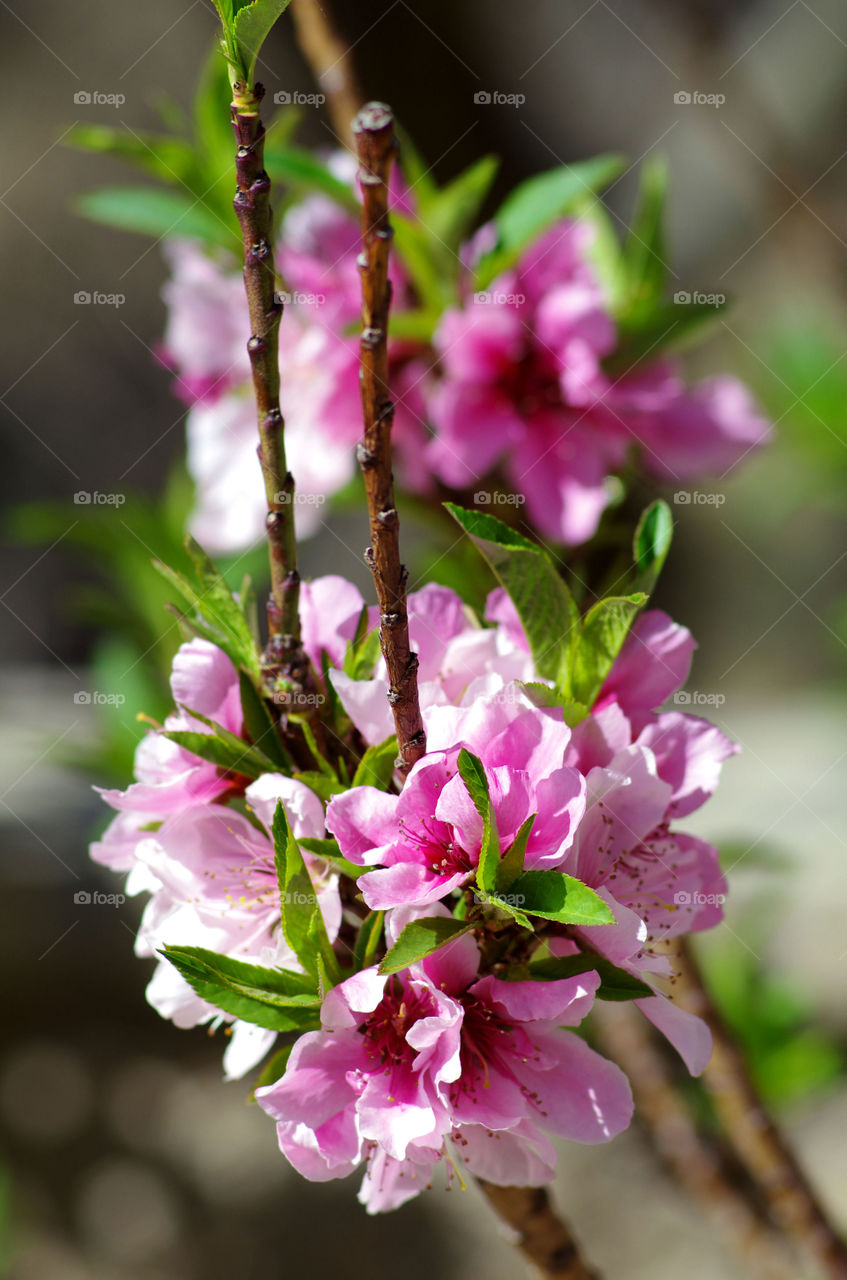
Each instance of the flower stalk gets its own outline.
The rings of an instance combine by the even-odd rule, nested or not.
[[[545,1280],[601,1280],[600,1273],[589,1267],[582,1257],[578,1245],[567,1226],[555,1213],[546,1187],[499,1186],[478,1178],[478,1184],[496,1213],[519,1236],[515,1244]]]
[[[688,947],[682,942],[673,960],[679,972],[679,989],[684,1005],[706,1021],[712,1033],[714,1044],[713,1056],[702,1077],[734,1152],[762,1193],[776,1222],[828,1280],[847,1280],[847,1248],[834,1229],[809,1182],[768,1113],[749,1074],[742,1053],[706,989],[696,961]]]
[[[362,217],[363,251],[359,259],[363,298],[360,368],[364,431],[357,453],[366,491],[371,541],[364,555],[373,575],[380,607],[380,642],[389,677],[389,699],[397,732],[399,752],[398,768],[405,775],[425,753],[426,743],[417,687],[418,657],[410,648],[407,608],[407,571],[399,556],[399,520],[393,489],[391,434],[394,406],[389,396],[387,338],[391,291],[388,269],[392,233],[388,211],[388,181],[396,147],[392,112],[383,104],[370,102],[358,113],[353,126],[356,141],[363,206]]]
[[[241,82],[234,83],[231,113],[236,142],[236,192],[233,204],[241,228],[244,250],[244,279],[249,311],[251,334],[247,346],[251,364],[260,442],[258,452],[263,476],[267,509],[266,523],[271,573],[271,592],[267,607],[269,641],[264,664],[271,674],[299,681],[307,673],[300,644],[299,581],[294,523],[294,480],[286,464],[284,419],[280,408],[279,329],[283,305],[276,291],[270,182],[264,167],[265,130],[259,113],[265,89],[257,83],[251,90]]]

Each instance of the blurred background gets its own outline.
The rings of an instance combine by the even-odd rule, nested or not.
[[[119,535],[146,558],[166,522],[157,505],[182,453],[184,413],[153,353],[164,329],[162,254],[142,237],[102,229],[70,212],[75,196],[122,176],[115,161],[68,150],[62,138],[79,121],[152,127],[161,91],[188,105],[215,33],[207,0],[160,0],[108,10],[94,0],[1,0],[4,141],[0,225],[5,324],[0,352],[4,520],[0,769],[0,906],[7,975],[0,1061],[0,1273],[20,1280],[208,1280],[348,1272],[374,1277],[511,1278],[520,1266],[498,1240],[476,1192],[436,1192],[384,1219],[366,1219],[348,1185],[302,1183],[277,1155],[272,1127],[247,1101],[247,1084],[221,1084],[220,1042],[164,1024],[143,1001],[148,968],[131,954],[138,904],[88,906],[75,895],[121,887],[87,862],[86,844],[104,818],[90,782],[103,778],[102,742],[110,742],[112,775],[122,780],[138,729],[74,698],[130,666],[113,634],[81,536],[105,559]],[[670,238],[678,288],[731,295],[735,303],[688,362],[692,376],[725,370],[747,378],[778,427],[774,447],[708,490],[723,501],[675,507],[676,543],[657,601],[696,633],[700,646],[689,687],[709,703],[704,710],[743,746],[713,801],[687,825],[722,845],[733,891],[726,921],[701,947],[721,1004],[743,1039],[758,1080],[838,1223],[847,1228],[847,1143],[844,775],[847,698],[847,339],[847,153],[842,125],[847,98],[847,14],[841,0],[539,0],[517,8],[500,0],[363,0],[334,6],[367,95],[388,101],[442,182],[488,150],[504,157],[495,198],[522,176],[601,151],[625,153],[634,167],[608,194],[622,233],[631,215],[639,161],[658,152],[671,160]],[[636,1125],[609,1150],[564,1150],[558,1193],[595,1263],[622,1280],[688,1275],[714,1280],[745,1275],[655,1158]],[[365,520],[346,514],[333,526],[351,550],[341,567],[337,535],[318,536],[304,547],[305,571],[357,574]],[[267,89],[315,90],[284,19],[262,56]],[[80,489],[128,495],[82,536],[73,497]],[[315,146],[336,145],[327,118],[307,109],[301,139]],[[74,304],[78,291],[124,294],[121,308]],[[80,91],[123,95],[120,107],[76,103]],[[479,102],[491,91],[524,96],[519,107]],[[697,92],[724,99],[709,106],[683,100]]]

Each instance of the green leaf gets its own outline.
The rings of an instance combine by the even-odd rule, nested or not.
[[[471,511],[449,502],[444,505],[456,521],[472,538],[514,604],[525,631],[539,675],[554,682],[558,688],[567,688],[571,652],[577,632],[579,617],[576,605],[567,587],[544,550],[488,513]]]
[[[74,126],[64,139],[66,145],[97,154],[110,154],[154,175],[169,184],[182,183],[191,188],[196,161],[192,148],[186,140],[160,133],[137,131],[92,124]]]
[[[314,975],[318,974],[318,957],[320,957],[335,981],[339,978],[338,968],[320,911],[314,886],[287,818],[283,805],[278,802],[273,821],[273,835],[275,858],[280,895],[282,927],[285,938],[306,971]]]
[[[571,688],[575,698],[588,707],[592,706],[625,640],[634,619],[647,600],[647,596],[640,592],[627,597],[609,597],[599,601],[592,607],[584,618],[574,658]]]
[[[239,8],[235,15],[234,32],[242,59],[247,84],[252,86],[254,79],[256,62],[263,44],[275,23],[287,7],[290,0],[256,0]]]
[[[667,264],[668,252],[664,232],[664,211],[668,185],[668,164],[663,158],[654,157],[646,161],[642,167],[638,202],[629,234],[623,249],[623,259],[627,282],[627,295],[626,312],[639,314],[649,311],[663,301],[671,271]]]
[[[408,217],[395,210],[391,212],[396,252],[407,271],[423,308],[428,311],[441,312],[452,300],[452,279],[459,265],[451,254],[431,234],[419,220]]]
[[[621,1001],[652,997],[656,993],[647,984],[598,955],[581,954],[560,958],[552,957],[529,964],[529,973],[532,980],[548,981],[573,977],[585,972],[596,971],[602,980],[596,996],[611,1001]]]
[[[649,357],[653,359],[664,351],[681,347],[702,335],[703,330],[714,324],[727,305],[725,299],[713,301],[665,302],[645,312],[625,314],[618,319],[618,344],[615,350],[602,364],[610,375],[619,375],[632,369]]]
[[[298,841],[298,846],[331,865],[333,869],[356,882],[366,869],[351,862],[341,855],[337,841],[331,838],[320,838],[300,837]]]
[[[273,1054],[265,1065],[256,1081],[253,1092],[255,1096],[255,1090],[276,1083],[284,1075],[288,1060],[294,1047],[294,1042],[283,1046]]]
[[[460,936],[471,931],[474,925],[465,924],[450,917],[428,917],[409,923],[378,966],[380,974],[393,974],[399,972],[436,951]]]
[[[353,786],[369,785],[385,791],[390,790],[396,766],[398,747],[396,735],[392,736],[382,743],[368,748],[358,765],[352,781]]]
[[[258,691],[250,675],[241,668],[239,676],[241,708],[246,732],[254,746],[262,752],[271,763],[271,771],[281,770],[287,773],[293,772],[293,762],[284,747],[266,701]]]
[[[334,795],[340,794],[349,789],[347,785],[334,778],[328,777],[324,774],[316,771],[302,771],[294,774],[294,778],[310,788],[326,804]]]
[[[524,912],[562,923],[578,924],[588,926],[614,923],[614,917],[608,906],[595,891],[578,879],[556,871],[526,871],[514,881],[509,890]]]
[[[482,256],[476,270],[476,289],[485,289],[494,278],[513,265],[527,246],[589,194],[603,189],[624,171],[625,163],[619,156],[600,156],[573,165],[560,167],[534,176],[514,189],[494,216],[493,221],[498,239],[493,249]]]
[[[345,674],[355,680],[371,678],[375,666],[380,656],[380,640],[378,628],[363,634],[358,639],[359,631],[357,627],[357,635],[348,645],[345,655],[342,668]]]
[[[311,152],[301,148],[275,145],[269,141],[265,150],[265,165],[275,188],[279,184],[302,188],[308,191],[318,191],[328,196],[352,214],[360,215],[360,206],[351,186],[337,177]]]
[[[372,964],[381,940],[383,923],[385,911],[372,911],[362,922],[354,946],[353,956],[354,968],[357,972],[368,967]]]
[[[500,858],[500,844],[495,815],[491,807],[488,782],[483,764],[479,758],[463,747],[458,754],[457,768],[468,793],[483,823],[483,832],[476,880],[481,890],[491,890],[495,888]]]
[[[195,540],[188,535],[186,539],[186,549],[194,565],[197,582],[196,586],[186,577],[158,561],[154,561],[154,566],[194,609],[194,614],[188,614],[185,619],[190,628],[209,639],[224,651],[238,668],[244,668],[257,682],[260,677],[260,659],[248,621],[221,572]]]
[[[235,1018],[277,1031],[308,1030],[319,1026],[318,1013],[320,1002],[312,981],[307,976],[238,961],[202,948],[167,946],[160,952],[172,963],[200,997]]]
[[[503,856],[496,873],[496,887],[498,891],[503,892],[508,890],[523,870],[528,840],[537,815],[533,814],[528,817],[521,826],[511,845]]]
[[[649,596],[653,590],[666,560],[673,537],[673,518],[668,504],[659,498],[644,510],[636,528],[633,541],[633,555],[636,571],[635,584],[639,590]]]
[[[186,750],[226,771],[256,779],[269,772],[273,772],[275,767],[269,759],[233,735],[220,736],[214,732],[207,734],[197,731],[165,730],[162,735]]]
[[[203,203],[188,192],[145,187],[124,186],[117,188],[105,188],[80,196],[73,206],[84,217],[111,227],[154,237],[158,239],[177,236],[201,240],[205,243],[231,248],[237,232],[227,225]]]
[[[456,252],[472,228],[497,174],[500,162],[498,157],[490,155],[481,158],[420,206],[420,219],[439,240]]]
[[[512,891],[512,885],[508,892],[477,890],[474,894],[474,904],[491,906],[508,915],[522,928],[533,931],[534,927],[528,916],[516,905]]]

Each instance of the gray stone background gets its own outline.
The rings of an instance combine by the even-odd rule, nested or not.
[[[219,1044],[162,1023],[143,1003],[146,968],[131,957],[134,908],[78,908],[72,896],[81,887],[115,888],[87,865],[84,842],[99,810],[85,779],[60,762],[91,741],[98,727],[74,702],[93,637],[68,608],[89,577],[61,544],[48,549],[4,548],[0,763],[0,908],[6,991],[0,1057],[0,1165],[14,1182],[13,1222],[1,1264],[15,1280],[250,1280],[286,1274],[505,1280],[521,1268],[495,1235],[475,1192],[435,1192],[386,1219],[365,1219],[349,1186],[313,1187],[296,1179],[276,1154],[271,1125],[245,1102],[245,1088],[219,1082]],[[769,399],[782,378],[769,355],[767,329],[780,317],[815,317],[843,356],[847,172],[841,123],[847,94],[847,14],[839,0],[536,0],[517,7],[500,0],[360,0],[336,5],[367,93],[390,101],[441,179],[489,149],[504,154],[501,189],[525,174],[602,150],[623,152],[635,162],[657,149],[672,160],[671,242],[680,286],[733,294],[738,303],[690,368],[741,372]],[[90,1],[0,0],[4,65],[0,240],[4,300],[0,371],[4,505],[47,496],[69,503],[76,489],[156,491],[182,446],[181,411],[150,351],[161,335],[163,262],[142,239],[101,230],[68,212],[73,196],[118,176],[114,164],[64,149],[62,135],[77,119],[115,121],[114,109],[77,107],[78,89],[126,94],[118,119],[137,129],[155,123],[150,101],[162,87],[187,104],[214,31],[207,0],[109,7]],[[847,572],[839,501],[822,497],[787,430],[768,455],[722,486],[724,507],[679,510],[674,558],[661,601],[695,630],[701,644],[691,686],[726,698],[717,718],[745,747],[696,829],[741,848],[727,928],[798,984],[834,1036],[845,1043],[844,646],[838,620]],[[654,1160],[636,1127],[609,1150],[565,1150],[559,1192],[592,1257],[612,1278],[721,1280],[744,1275]],[[795,1106],[782,1118],[837,1217],[847,1226],[846,1092],[833,1090]],[[268,88],[314,89],[284,22],[265,53]],[[77,289],[126,293],[120,313],[74,306]],[[335,540],[317,538],[305,551],[311,573],[333,567]],[[479,88],[526,94],[521,109],[474,104]],[[615,188],[610,205],[624,228],[635,192],[632,173]],[[679,89],[725,94],[720,109],[675,104]],[[315,111],[303,133],[315,145],[332,144],[326,120]],[[745,856],[760,845],[782,853],[784,865]],[[758,903],[768,925],[748,926]]]

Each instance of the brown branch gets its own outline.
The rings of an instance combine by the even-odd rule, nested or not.
[[[298,44],[312,71],[315,80],[326,95],[327,108],[335,131],[346,144],[353,141],[352,123],[363,103],[350,49],[340,37],[332,20],[329,0],[292,0],[290,7]]]
[[[269,636],[268,656],[271,666],[298,665],[300,655],[299,580],[294,523],[294,481],[286,465],[283,417],[280,408],[280,382],[278,340],[282,304],[276,293],[270,182],[264,167],[264,129],[259,112],[264,90],[258,83],[252,91],[239,82],[234,85],[231,113],[236,142],[236,192],[233,205],[241,228],[244,250],[244,279],[252,332],[247,345],[251,363],[257,410],[260,443],[258,452],[263,475],[268,512],[266,521],[271,571],[271,595],[267,607]]]
[[[656,1044],[646,1019],[635,1009],[620,1006],[595,1010],[599,1048],[620,1065],[631,1082],[636,1104],[636,1119],[644,1126],[654,1148],[672,1175],[705,1210],[725,1237],[729,1245],[744,1262],[749,1280],[796,1280],[798,1270],[785,1241],[763,1219],[763,1208],[757,1196],[755,1209],[748,1201],[749,1188],[734,1180],[720,1153],[697,1129],[689,1107],[677,1091],[668,1062]]]
[[[790,1236],[829,1280],[847,1280],[847,1249],[828,1219],[805,1175],[768,1114],[751,1079],[741,1052],[705,987],[696,961],[684,942],[674,960],[679,969],[678,991],[686,1008],[704,1018],[713,1033],[714,1045],[712,1059],[702,1078],[735,1153],[762,1193],[776,1222]]]
[[[391,434],[394,407],[388,393],[387,329],[391,294],[388,267],[392,232],[388,214],[388,182],[395,149],[393,118],[389,107],[371,102],[360,111],[354,123],[363,203],[363,252],[359,257],[363,303],[360,351],[364,436],[356,451],[364,479],[368,506],[371,543],[364,556],[373,573],[380,609],[380,641],[389,676],[389,699],[397,732],[399,751],[398,768],[405,774],[426,751],[425,734],[419,704],[417,681],[418,657],[410,648],[406,599],[407,570],[399,558],[399,521],[393,490]]]
[[[600,1274],[588,1266],[581,1256],[579,1247],[566,1225],[554,1212],[547,1188],[499,1186],[478,1178],[478,1184],[496,1213],[519,1237],[516,1246],[535,1267],[544,1280],[600,1280]]]

